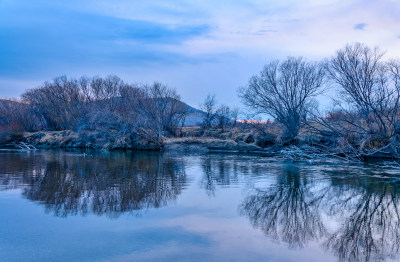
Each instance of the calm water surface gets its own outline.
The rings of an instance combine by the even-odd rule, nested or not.
[[[44,151],[28,152],[0,151],[0,261],[399,261],[400,233],[400,174],[392,170],[362,165],[349,165],[341,163],[297,163],[256,156],[214,154],[128,153]]]

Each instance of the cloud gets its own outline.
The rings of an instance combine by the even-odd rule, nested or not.
[[[273,0],[203,1],[177,0],[172,2],[160,0],[149,1],[125,0],[52,1],[48,0],[27,1],[0,0],[0,78],[10,83],[48,80],[59,74],[75,75],[88,74],[118,74],[132,81],[162,80],[177,88],[184,98],[196,104],[201,102],[203,92],[220,92],[219,102],[237,105],[235,89],[239,86],[245,85],[248,78],[259,71],[268,60],[284,58],[288,56],[304,56],[315,60],[327,57],[347,43],[358,41],[373,46],[377,45],[388,51],[388,56],[400,56],[400,41],[388,41],[398,34],[398,15],[400,11],[400,2],[393,0],[383,0],[378,2],[370,0],[328,0],[324,1],[312,0],[298,1],[294,0],[278,1]],[[365,30],[368,26],[368,34],[355,34],[354,30]]]
[[[364,30],[367,24],[365,23],[359,23],[353,26],[354,30]]]
[[[179,68],[200,63],[217,63],[221,60],[236,55],[228,52],[212,55],[199,53],[195,54],[181,51],[179,47],[186,41],[200,37],[205,37],[211,28],[206,24],[169,24],[158,21],[149,21],[149,19],[129,19],[81,10],[73,10],[66,8],[44,7],[40,6],[13,8],[9,13],[4,9],[0,9],[0,80],[0,96],[15,96],[22,93],[24,89],[35,87],[31,84],[50,79],[58,75],[64,74],[75,76],[86,74],[91,75],[99,74],[104,75],[112,73],[122,75],[126,80],[134,82],[162,80],[175,87],[177,77],[173,79],[165,75],[171,74],[170,68],[175,71]],[[189,86],[185,82],[182,86]]]
[[[106,65],[110,66],[153,61],[160,63],[173,63],[190,60],[190,58],[178,53],[169,50],[164,47],[179,45],[186,40],[206,34],[210,28],[206,25],[189,25],[171,26],[156,22],[137,20],[131,20],[94,14],[61,10],[53,10],[49,12],[37,12],[33,14],[26,12],[20,12],[18,16],[14,14],[4,14],[0,19],[0,39],[2,44],[0,48],[0,75],[7,76],[33,73],[59,67],[68,71],[68,67],[81,66],[85,67]],[[30,17],[26,19],[20,17]]]

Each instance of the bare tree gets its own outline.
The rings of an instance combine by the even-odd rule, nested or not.
[[[365,155],[369,155],[381,152],[399,155],[400,116],[399,108],[400,98],[400,61],[394,61],[387,62],[383,60],[384,54],[378,47],[372,48],[360,43],[347,46],[337,52],[335,56],[330,60],[327,69],[329,77],[333,84],[338,88],[340,96],[336,100],[339,111],[342,117],[336,119],[335,125],[326,125],[339,136],[346,141],[346,144],[351,146],[353,150],[357,150],[359,154]]]
[[[232,126],[235,127],[237,125],[238,119],[240,112],[239,108],[238,107],[234,107],[236,108],[231,109],[231,114]]]
[[[163,144],[163,141],[166,134],[175,134],[175,128],[181,124],[187,112],[186,106],[180,101],[180,97],[174,89],[168,88],[166,85],[156,82],[152,85],[147,85],[143,87],[145,97],[139,101],[139,108],[138,106],[139,113],[142,117],[142,130],[147,139],[149,139],[161,145]]]
[[[289,57],[282,62],[277,60],[265,65],[260,74],[252,77],[246,87],[239,89],[239,94],[244,104],[258,114],[267,114],[271,116],[284,127],[284,142],[289,143],[293,142],[297,136],[301,127],[306,123],[308,113],[311,107],[315,106],[315,102],[312,98],[318,94],[323,83],[324,75],[324,70],[322,64],[309,62],[302,58]]]
[[[217,122],[218,128],[222,129],[223,130],[228,126],[231,124],[231,120],[232,114],[231,110],[228,106],[224,105],[222,105],[218,107],[215,114]]]
[[[200,106],[200,109],[205,113],[202,125],[203,125],[203,128],[208,129],[212,127],[213,126],[216,115],[216,109],[217,103],[215,97],[215,95],[212,95],[208,94],[204,101]]]
[[[65,76],[56,77],[52,82],[45,82],[41,87],[27,91],[22,95],[23,101],[31,105],[31,106],[36,113],[42,115],[46,120],[50,128],[54,128],[55,130],[74,129],[77,127],[78,121],[83,114],[84,116],[83,107],[83,97],[80,91],[78,81],[75,79],[69,79]]]
[[[103,141],[125,141],[127,137],[132,144],[143,140],[161,146],[166,135],[174,135],[176,127],[181,126],[187,110],[187,105],[181,102],[179,96],[176,91],[160,83],[155,83],[151,85],[133,85],[125,83],[117,76],[111,75],[104,78],[98,76],[91,78],[85,76],[78,79],[61,76],[50,82],[46,82],[41,86],[23,93],[23,102],[36,114],[44,118],[48,130],[64,130],[68,129],[76,131],[85,136],[99,138]]]
[[[12,133],[16,134],[21,133],[27,128],[26,123],[29,123],[28,118],[29,120],[28,111],[26,105],[21,104],[19,101],[7,99],[0,99],[0,133]]]

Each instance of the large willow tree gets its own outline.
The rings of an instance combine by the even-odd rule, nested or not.
[[[284,143],[292,143],[296,138],[300,129],[306,122],[307,117],[309,110],[317,104],[312,98],[319,93],[324,77],[324,70],[322,64],[318,63],[309,62],[303,58],[288,57],[287,59],[281,62],[277,60],[266,64],[261,72],[257,75],[251,77],[247,86],[239,90],[240,95],[244,104],[258,114],[266,114],[271,116],[284,127]]]

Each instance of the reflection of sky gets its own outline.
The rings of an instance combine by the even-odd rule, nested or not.
[[[399,37],[398,19],[400,12],[400,3],[394,0],[372,1],[357,0],[345,1],[334,0],[322,1],[311,0],[303,1],[252,1],[246,0],[234,1],[191,1],[185,0],[171,1],[130,1],[126,0],[108,1],[52,1],[48,0],[30,1],[0,0],[0,96],[17,96],[24,90],[61,74],[66,74],[70,76],[117,74],[129,81],[138,82],[158,80],[177,88],[185,100],[196,107],[209,92],[216,93],[219,101],[232,105],[237,103],[236,89],[247,82],[248,77],[257,72],[268,59],[284,57],[288,55],[303,55],[313,59],[328,56],[348,42],[361,41],[371,45],[379,45],[388,50],[389,55],[399,55]]]
[[[298,250],[290,250],[283,244],[276,243],[266,237],[261,230],[252,228],[247,217],[238,215],[238,207],[246,193],[241,186],[219,187],[214,196],[209,196],[201,186],[202,172],[200,165],[196,164],[187,170],[188,180],[193,182],[178,197],[177,201],[166,207],[146,210],[138,217],[127,214],[114,219],[103,216],[69,216],[65,218],[56,217],[51,213],[45,213],[43,206],[23,199],[15,194],[9,194],[4,198],[8,191],[0,192],[0,205],[2,209],[0,213],[0,257],[14,261],[26,261],[27,256],[34,261],[200,261],[322,261],[335,261],[330,255],[325,253],[318,244],[311,242],[306,248]],[[248,178],[241,176],[238,183],[242,185]]]
[[[146,153],[99,152],[82,159],[80,152],[53,152],[21,153],[11,151],[2,155],[0,169],[0,261],[64,261],[338,261],[339,257],[352,258],[352,250],[358,250],[357,258],[363,262],[367,256],[384,258],[397,255],[399,235],[397,206],[399,202],[397,176],[387,168],[339,163],[335,161],[322,163],[294,162],[248,155],[224,154],[194,155]],[[57,206],[61,205],[73,206],[73,197],[68,199],[67,191],[82,200],[98,195],[97,209],[105,212],[79,212],[86,207],[79,204],[75,214],[73,208],[63,217]],[[127,205],[138,200],[137,183],[131,183],[129,188],[122,186],[131,179],[143,179],[144,186],[139,188],[145,197],[139,211],[127,208],[117,212],[113,207]],[[153,164],[166,172],[163,176],[135,177],[134,173],[140,174],[144,168],[149,168]],[[167,203],[159,208],[154,208],[152,197],[166,199]],[[61,167],[70,170],[70,178],[64,179]],[[118,198],[119,191],[109,190],[115,188],[125,189],[124,197]],[[185,174],[182,180],[168,180],[175,175]],[[97,169],[99,161],[114,164]],[[164,179],[178,184],[161,183]]]

